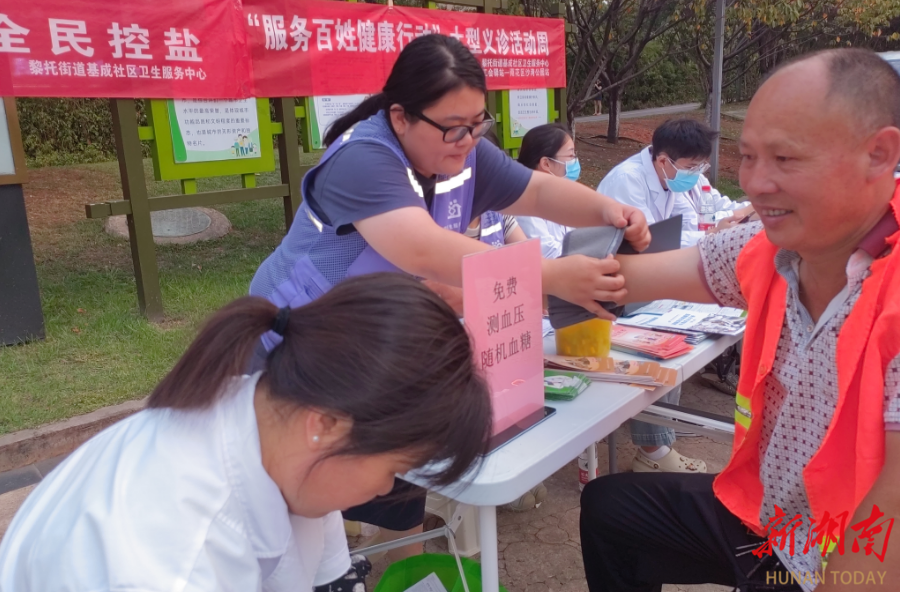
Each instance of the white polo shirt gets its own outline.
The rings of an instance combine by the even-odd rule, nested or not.
[[[32,492],[16,515],[0,545],[0,589],[5,592],[102,591],[307,591],[340,578],[351,567],[340,511],[312,520],[290,514],[278,488],[263,468],[253,400],[258,374],[233,380],[223,398],[212,409],[201,411],[144,410],[106,429],[76,450]]]

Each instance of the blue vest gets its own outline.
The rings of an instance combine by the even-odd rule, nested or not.
[[[480,235],[480,240],[485,243],[497,247],[502,247],[505,243],[505,227],[503,215],[494,211],[490,211],[483,213],[480,219],[481,228]]]
[[[339,236],[334,228],[320,220],[304,200],[299,208],[289,231],[279,246],[261,265],[251,282],[250,295],[265,297],[279,307],[298,307],[315,300],[345,278],[375,272],[400,270],[381,256],[356,232]],[[467,156],[462,172],[454,176],[438,176],[430,212],[432,219],[443,227],[463,234],[472,218],[472,202],[474,197],[476,149]],[[342,148],[356,141],[373,142],[387,147],[398,157],[398,166],[405,168],[412,188],[424,200],[424,193],[400,144],[390,127],[385,112],[381,111],[347,131],[325,151],[318,165],[308,172],[302,181],[301,193],[308,196],[309,187],[324,164]],[[282,339],[270,331],[261,339],[267,350],[271,350]]]

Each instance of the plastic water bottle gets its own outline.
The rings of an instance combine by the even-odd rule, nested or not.
[[[705,231],[715,226],[715,206],[714,199],[711,192],[711,188],[708,184],[701,187],[700,194],[698,226],[698,230]]]
[[[583,490],[589,481],[588,455],[587,451],[580,453],[578,458],[579,478],[579,490]],[[595,478],[599,477],[599,463],[596,471]],[[592,444],[592,446],[596,446],[596,444]]]

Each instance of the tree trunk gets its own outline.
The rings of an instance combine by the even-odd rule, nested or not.
[[[609,117],[608,121],[607,142],[613,144],[617,144],[619,137],[619,130],[621,107],[621,97],[622,85],[609,90],[609,102],[608,111]]]
[[[576,110],[574,109],[574,105],[570,104],[567,107],[567,120],[570,126],[574,129],[574,123],[578,114]]]

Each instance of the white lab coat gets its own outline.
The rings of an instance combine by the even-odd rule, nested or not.
[[[695,245],[705,233],[698,230],[700,189],[703,185],[709,185],[708,179],[702,175],[696,186],[690,192],[672,192],[664,189],[653,165],[649,146],[639,153],[630,157],[613,168],[599,184],[597,191],[621,202],[639,208],[644,214],[650,224],[658,222],[680,214],[683,216],[681,246],[685,247]],[[727,212],[744,207],[748,204],[734,202],[713,188],[711,192],[714,199],[716,212]]]
[[[161,409],[145,410],[106,429],[75,451],[32,492],[16,515],[0,545],[0,590],[12,592],[39,592],[111,590],[156,591],[307,591],[342,577],[351,566],[340,512],[334,512],[323,518],[308,519],[290,514],[277,486],[263,469],[253,400],[258,374],[234,380],[224,398],[209,410],[185,412]]]
[[[562,243],[565,236],[572,228],[537,217],[523,216],[518,216],[517,220],[520,226],[528,238],[539,238],[541,243],[541,248],[542,256],[547,259],[551,259],[559,257],[562,252]]]

